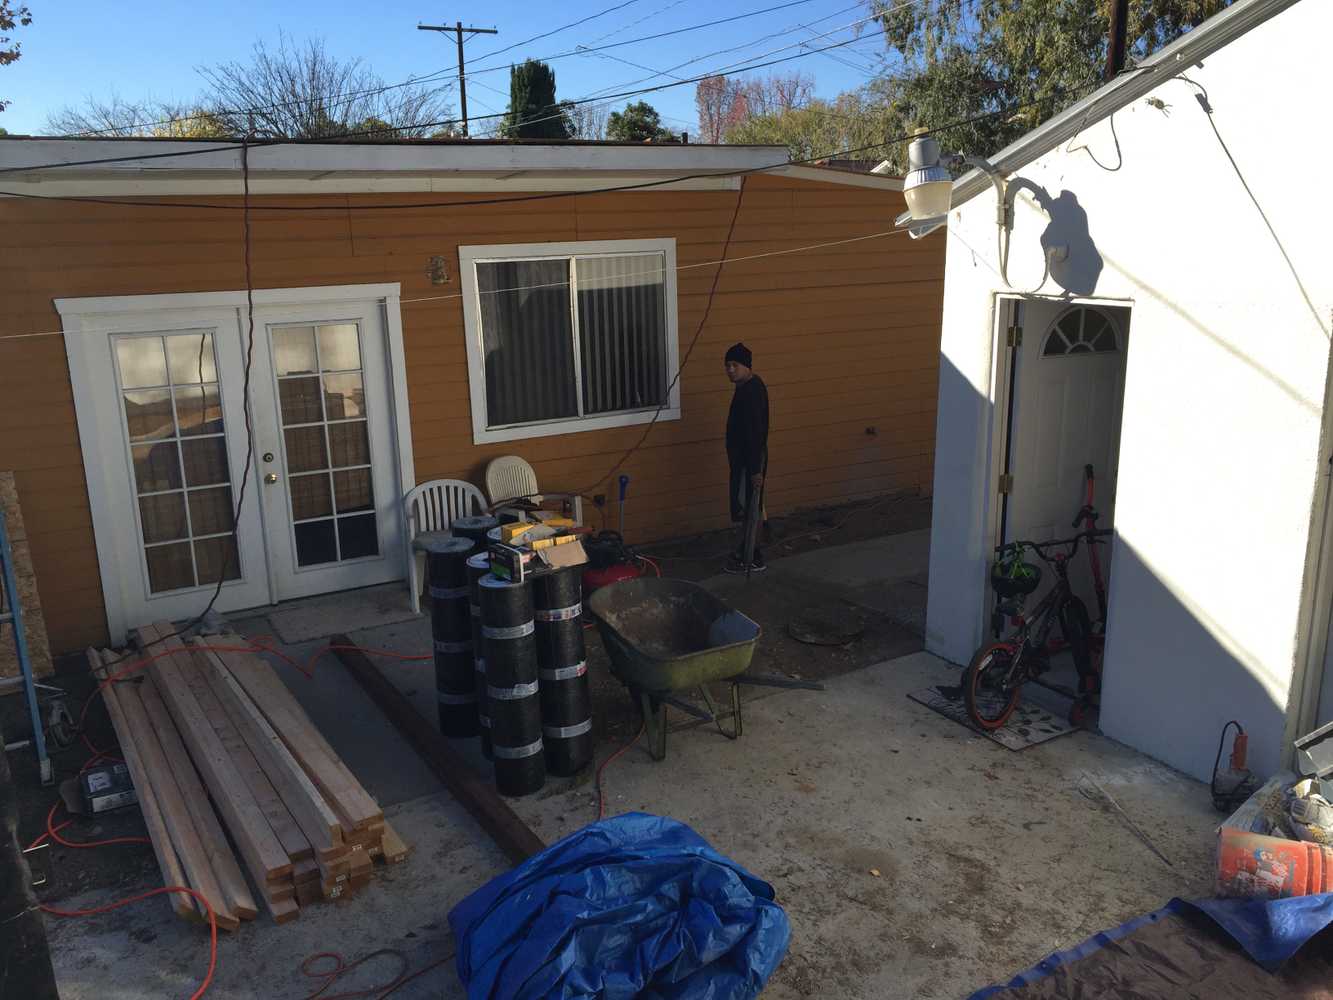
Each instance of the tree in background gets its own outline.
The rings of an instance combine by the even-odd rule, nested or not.
[[[806,105],[812,100],[815,82],[813,77],[798,71],[745,79],[716,76],[707,78],[696,84],[696,108],[698,113],[700,141],[708,143],[731,141],[727,137],[746,121],[758,116],[777,116]]]
[[[581,104],[565,101],[560,106],[564,112],[569,132],[569,138],[593,141],[606,139],[608,116],[606,104],[587,103]]]
[[[721,143],[727,132],[746,118],[746,101],[741,81],[718,75],[706,78],[697,83],[695,97],[700,141],[706,143]]]
[[[563,107],[557,103],[555,73],[548,64],[530,59],[520,65],[511,67],[510,88],[510,101],[500,128],[500,134],[507,139],[568,139],[572,133]]]
[[[12,41],[8,33],[18,27],[30,25],[32,20],[29,8],[25,5],[15,7],[11,0],[0,0],[0,66],[8,65],[21,57],[21,43]],[[0,98],[0,111],[4,110],[11,102]]]
[[[750,117],[729,129],[724,136],[726,142],[740,144],[785,145],[791,159],[808,160],[844,150],[862,148],[881,141],[885,135],[887,114],[884,107],[863,90],[840,94],[834,101],[812,98],[800,106],[792,106],[769,114]]]
[[[257,136],[279,138],[331,138],[362,131],[379,130],[373,138],[420,137],[431,133],[452,116],[445,98],[449,86],[425,87],[416,85],[387,87],[384,80],[366,68],[360,59],[340,60],[327,52],[322,41],[313,39],[298,47],[282,35],[275,51],[258,41],[249,61],[227,63],[200,70],[208,86],[203,95],[186,104],[151,100],[89,99],[82,107],[69,107],[48,116],[47,129],[60,134],[167,135],[219,138],[245,136],[252,127]]]
[[[667,142],[676,141],[676,136],[671,132],[662,126],[660,115],[651,105],[644,101],[628,104],[622,112],[611,112],[607,123],[606,135],[608,139],[621,142]]]
[[[908,5],[890,0],[867,0],[872,13],[878,16],[888,51],[902,62],[892,75],[880,77],[866,88],[867,99],[883,106],[886,135],[904,135],[917,126],[934,126],[989,113],[994,117],[952,129],[941,138],[947,147],[984,155],[996,151],[1082,97],[1100,83],[1106,61],[1110,0],[1076,3],[1065,0],[922,0]],[[1230,4],[1231,0],[1130,0],[1127,27],[1127,55],[1130,63],[1148,55]],[[906,168],[906,142],[894,142],[882,151],[898,171]]]

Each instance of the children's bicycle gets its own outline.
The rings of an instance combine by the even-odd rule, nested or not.
[[[1008,637],[983,645],[975,654],[963,677],[964,703],[974,724],[987,731],[1001,728],[1018,705],[1022,685],[1050,669],[1052,646],[1069,649],[1080,678],[1080,694],[1073,714],[1083,715],[1097,690],[1092,651],[1092,627],[1085,604],[1072,591],[1068,576],[1069,565],[1082,542],[1094,546],[1113,533],[1110,529],[1088,529],[1068,539],[1041,543],[1018,541],[999,547],[992,571],[992,585],[1000,599],[999,613],[1008,613],[1017,629]],[[1043,578],[1040,567],[1024,559],[1031,550],[1056,573],[1055,583],[1029,615],[1022,612],[1022,600],[1034,592]],[[1063,644],[1051,642],[1055,624],[1059,623]]]

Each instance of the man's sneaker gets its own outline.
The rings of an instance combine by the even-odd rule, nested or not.
[[[732,555],[725,566],[725,572],[732,574],[743,574],[747,572],[747,567],[742,558]],[[761,556],[757,556],[749,566],[748,571],[753,574],[763,572],[768,567]]]

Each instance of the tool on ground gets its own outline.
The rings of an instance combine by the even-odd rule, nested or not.
[[[78,779],[78,785],[86,811],[95,815],[129,805],[138,801],[133,783],[127,765],[123,763],[114,763],[91,768],[81,773]]]
[[[1085,773],[1078,787],[1081,795],[1093,802],[1107,804],[1119,815],[1134,834],[1168,867],[1174,868],[1173,864],[1142,829],[1138,826],[1118,802],[1094,779]]]
[[[48,754],[38,699],[38,694],[24,628],[21,599],[14,571],[13,555],[5,515],[0,511],[0,585],[3,589],[0,599],[0,632],[6,624],[11,626],[32,732],[31,742],[37,758],[41,783],[48,786],[54,782],[53,766]]]
[[[1246,766],[1247,736],[1241,724],[1233,719],[1224,725],[1219,743],[1210,785],[1213,806],[1221,812],[1231,813],[1247,800],[1258,785],[1257,780]],[[1218,771],[1227,730],[1233,726],[1237,729],[1227,770]]]

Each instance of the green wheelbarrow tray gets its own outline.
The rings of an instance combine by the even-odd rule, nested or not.
[[[656,761],[665,758],[665,706],[669,704],[705,721],[715,722],[723,735],[735,740],[742,732],[738,677],[749,669],[761,626],[742,613],[733,609],[703,587],[685,580],[641,578],[609,584],[595,591],[587,603],[609,655],[613,675],[626,685],[643,713],[649,737],[649,750]],[[730,680],[733,728],[729,733],[719,721],[717,709],[705,685]],[[698,689],[709,709],[709,714],[673,696],[678,693]]]

